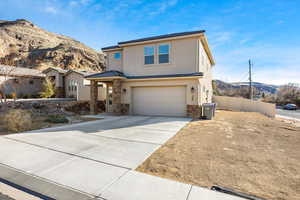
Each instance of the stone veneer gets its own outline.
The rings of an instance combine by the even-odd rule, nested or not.
[[[202,107],[199,105],[187,105],[187,116],[192,118],[195,119],[199,119],[201,117],[202,111]]]
[[[90,96],[91,94],[90,99],[91,97],[90,102],[90,113],[93,114],[97,114],[97,108],[98,92],[97,81],[93,81],[92,79],[90,86]]]
[[[121,104],[121,114],[124,115],[128,115],[129,114],[129,110],[130,106],[129,104]]]
[[[121,88],[122,84],[121,80],[113,80],[113,84],[112,88],[113,90],[112,95],[112,99],[113,113],[118,114],[122,114],[122,110],[121,97]]]

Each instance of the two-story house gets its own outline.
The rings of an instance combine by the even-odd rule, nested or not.
[[[202,103],[211,102],[212,98],[212,67],[215,63],[212,55],[205,35],[205,31],[197,31],[177,33],[120,42],[115,46],[102,48],[102,50],[107,56],[106,65],[108,69],[104,72],[95,74],[84,77],[91,81],[91,111],[93,114],[96,110],[97,88],[98,82],[106,83],[106,97],[107,95],[106,111],[121,114],[145,115],[168,116],[198,116]]]

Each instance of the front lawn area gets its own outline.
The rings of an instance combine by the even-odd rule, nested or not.
[[[234,112],[228,111],[217,111],[215,119],[210,121],[193,121],[186,126],[175,136],[159,149],[138,168],[138,171],[204,187],[209,187],[217,185],[226,187],[267,199],[278,200],[300,200],[300,128],[299,124],[286,122],[281,120],[269,118],[257,113]]]

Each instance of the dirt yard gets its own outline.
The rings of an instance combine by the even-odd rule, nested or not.
[[[215,119],[210,121],[192,121],[140,166],[137,170],[146,173],[196,185],[206,187],[217,185],[226,187],[267,199],[280,200],[300,200],[300,128],[299,124],[293,123],[288,123],[282,120],[268,118],[258,113],[249,113],[225,111],[217,111]]]

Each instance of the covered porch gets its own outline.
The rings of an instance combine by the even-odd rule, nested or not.
[[[122,72],[116,71],[110,71],[106,72],[90,75],[84,78],[91,81],[90,82],[90,113],[93,114],[97,114],[97,110],[98,90],[99,83],[107,85],[106,86],[106,90],[105,111],[106,113],[110,113],[118,115],[124,114],[128,114],[129,106],[123,105],[121,101],[122,89],[122,81],[124,81],[125,77]]]

